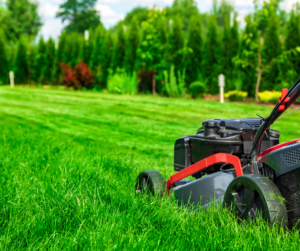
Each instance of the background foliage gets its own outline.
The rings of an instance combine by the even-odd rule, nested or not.
[[[19,1],[9,0],[0,9],[0,19],[3,32],[0,32],[0,48],[1,60],[0,81],[8,84],[8,71],[15,70],[17,84],[44,84],[57,85],[64,84],[61,66],[61,62],[73,67],[81,61],[89,67],[94,80],[87,86],[98,90],[106,89],[109,72],[116,74],[117,69],[124,71],[128,77],[135,73],[138,79],[138,92],[167,95],[165,83],[165,72],[174,66],[174,77],[180,78],[179,74],[185,73],[185,89],[190,92],[192,83],[198,81],[204,84],[206,91],[211,94],[218,94],[218,75],[222,73],[226,76],[225,91],[237,90],[247,92],[250,97],[257,96],[257,91],[278,90],[290,87],[299,75],[300,59],[299,51],[300,39],[300,7],[297,3],[289,13],[280,9],[279,0],[268,0],[259,4],[255,1],[255,11],[247,16],[243,26],[237,20],[237,13],[229,0],[214,0],[212,11],[208,13],[200,13],[194,0],[175,0],[171,6],[164,9],[137,7],[130,12],[114,27],[108,30],[104,28],[100,20],[100,14],[95,9],[96,0],[68,0],[60,6],[57,17],[69,22],[57,41],[51,38],[46,41],[40,36],[38,40],[34,40],[41,26],[37,11],[37,4],[27,0],[22,0],[22,7]],[[26,3],[28,20],[23,22],[23,16],[14,14],[22,12]],[[17,25],[5,22],[7,15],[11,15],[9,20]],[[85,37],[84,32],[89,30],[89,36]],[[86,14],[91,19],[85,18]]]

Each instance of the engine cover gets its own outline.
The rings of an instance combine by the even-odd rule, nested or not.
[[[251,150],[254,137],[261,123],[262,119],[252,118],[245,119],[216,119],[205,121],[201,124],[203,125],[197,132],[197,134],[183,137],[175,141],[174,170],[179,171],[205,158],[217,153],[225,153],[235,155],[242,159],[248,156]],[[263,138],[261,144],[261,151],[269,148],[275,145],[279,144],[279,139],[280,133],[277,131],[268,129]],[[219,170],[218,167],[207,170],[207,173],[212,173]]]

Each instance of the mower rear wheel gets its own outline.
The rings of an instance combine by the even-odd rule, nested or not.
[[[247,175],[243,175],[236,178],[230,183],[225,193],[224,197],[223,206],[229,208],[236,215],[241,219],[246,220],[257,218],[260,213],[263,219],[270,223],[272,225],[276,222],[282,223],[282,226],[286,227],[288,224],[288,220],[287,213],[283,198],[278,188],[272,181],[267,178],[260,175],[249,174]]]
[[[153,195],[161,197],[163,196],[166,190],[166,182],[160,172],[153,170],[147,170],[149,171],[144,171],[139,174],[136,181],[135,188],[137,193],[142,194],[146,194]]]

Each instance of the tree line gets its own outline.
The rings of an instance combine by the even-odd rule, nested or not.
[[[84,63],[89,69],[93,78],[93,83],[89,88],[106,89],[109,75],[116,73],[121,68],[129,75],[136,74],[139,80],[139,91],[144,93],[151,92],[164,93],[165,89],[164,72],[169,70],[173,67],[176,76],[185,76],[185,83],[187,90],[194,81],[199,81],[205,84],[208,92],[212,94],[218,94],[218,75],[223,73],[226,77],[226,91],[233,90],[248,91],[248,95],[254,97],[257,91],[272,90],[280,90],[285,87],[290,87],[299,76],[300,58],[299,54],[300,36],[300,9],[298,4],[288,13],[280,9],[279,0],[265,1],[261,6],[254,1],[255,11],[246,17],[242,27],[237,20],[237,13],[229,2],[225,0],[218,1],[214,0],[212,13],[200,13],[195,2],[191,0],[175,0],[172,6],[163,9],[155,8],[151,9],[139,7],[134,9],[121,21],[114,27],[110,29],[105,29],[101,22],[94,22],[94,26],[89,28],[89,37],[85,36],[84,32],[87,24],[77,25],[77,29],[71,22],[61,34],[58,41],[51,39],[45,41],[41,35],[37,44],[27,36],[20,37],[16,42],[12,42],[5,32],[0,32],[0,80],[3,84],[8,82],[8,71],[14,70],[16,83],[24,84],[33,83],[56,85],[62,84],[63,75],[62,64],[72,69],[80,62]],[[56,16],[61,17],[68,14],[66,10],[72,6],[65,4]],[[91,1],[87,8],[91,8],[95,1]]]

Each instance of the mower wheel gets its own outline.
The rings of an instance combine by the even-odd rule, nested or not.
[[[147,170],[149,171],[144,171],[139,174],[136,181],[135,188],[137,193],[148,194],[157,196],[162,197],[164,194],[166,190],[166,182],[160,172],[153,170]]]
[[[285,227],[288,225],[288,220],[287,213],[283,197],[277,187],[272,181],[267,178],[260,175],[249,174],[247,175],[243,175],[236,178],[230,183],[225,193],[224,197],[223,206],[229,208],[236,215],[241,219],[246,220],[257,218],[260,213],[263,219],[270,223],[272,225],[276,222],[282,223],[282,226]]]

